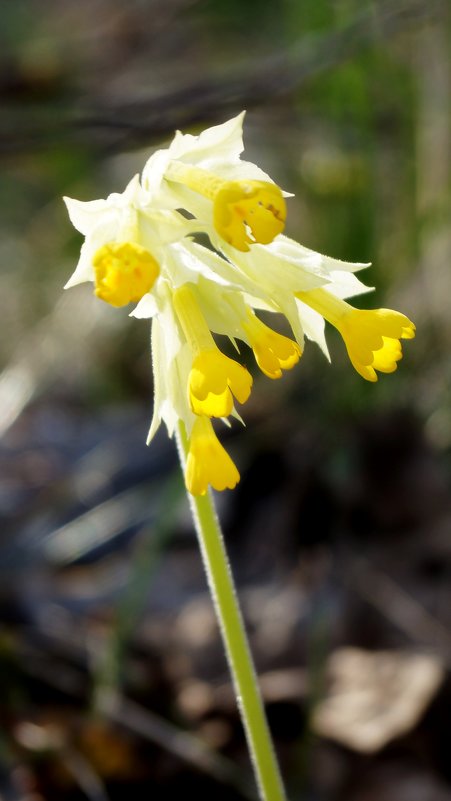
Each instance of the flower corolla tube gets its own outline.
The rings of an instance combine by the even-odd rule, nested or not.
[[[210,486],[217,490],[236,487],[239,471],[219,441],[211,420],[241,419],[240,410],[250,396],[253,381],[250,372],[239,361],[238,340],[251,348],[257,365],[268,378],[277,379],[295,366],[303,354],[304,336],[316,342],[328,358],[324,329],[326,320],[337,328],[343,339],[352,365],[365,380],[377,382],[379,372],[394,372],[402,355],[400,340],[414,338],[415,326],[405,315],[388,309],[358,310],[344,300],[370,290],[355,275],[369,264],[339,261],[306,248],[284,235],[287,195],[258,166],[241,159],[243,114],[194,136],[177,132],[170,146],[151,155],[141,177],[135,175],[122,194],[112,193],[107,199],[84,202],[65,197],[71,222],[85,238],[77,267],[65,287],[92,280],[96,297],[115,307],[138,303],[131,314],[138,318],[152,318],[152,356],[154,376],[154,409],[148,439],[149,443],[163,420],[170,436],[181,425],[189,445],[184,481],[190,493],[203,496]],[[261,319],[261,311],[284,315],[291,330],[291,337],[280,333]],[[237,352],[236,360],[221,352],[214,335],[228,336]],[[208,237],[211,247],[196,241],[198,233]]]

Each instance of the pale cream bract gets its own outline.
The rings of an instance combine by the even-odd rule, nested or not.
[[[357,310],[344,300],[370,290],[354,274],[368,264],[343,262],[312,251],[283,235],[287,195],[259,167],[241,159],[243,113],[223,124],[209,128],[197,136],[176,134],[169,148],[155,152],[144,167],[141,181],[135,175],[122,194],[112,193],[107,199],[86,202],[65,198],[71,222],[85,237],[77,267],[65,287],[93,280],[95,294],[110,305],[120,306],[138,302],[131,314],[139,318],[152,318],[152,356],[154,376],[154,411],[148,439],[149,443],[163,420],[171,437],[181,422],[190,443],[185,478],[190,493],[203,495],[210,486],[218,490],[234,487],[240,478],[235,465],[218,440],[210,419],[220,417],[227,423],[229,416],[241,419],[238,409],[249,398],[253,378],[240,361],[238,341],[252,348],[257,364],[265,375],[275,380],[298,363],[304,348],[304,336],[316,342],[329,358],[324,332],[325,319],[337,328],[343,337],[352,365],[366,380],[377,381],[377,372],[394,372],[402,355],[400,339],[414,337],[415,327],[406,316],[388,309]],[[260,311],[284,315],[292,329],[292,338],[275,331],[260,319]],[[238,352],[235,359],[221,352],[213,335],[227,335]],[[213,249],[195,242],[194,234],[207,234]]]

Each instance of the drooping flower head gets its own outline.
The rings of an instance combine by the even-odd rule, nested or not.
[[[203,495],[210,486],[218,490],[235,487],[239,479],[238,470],[218,439],[211,421],[215,419],[241,418],[239,410],[251,394],[252,376],[239,360],[238,341],[252,348],[257,365],[268,378],[277,379],[298,363],[304,349],[304,336],[317,342],[328,357],[324,329],[327,320],[342,334],[352,365],[365,380],[377,381],[377,372],[394,372],[402,355],[400,340],[414,337],[415,327],[405,315],[388,309],[357,310],[344,300],[370,290],[354,274],[368,264],[341,262],[314,252],[283,235],[287,195],[259,167],[241,159],[243,113],[223,124],[206,129],[198,136],[176,134],[168,149],[157,151],[144,166],[142,183],[136,175],[122,193],[86,203],[65,198],[71,220],[85,238],[77,268],[65,287],[92,280],[96,296],[115,307],[138,302],[132,316],[152,319],[152,356],[154,372],[154,410],[148,442],[163,420],[171,436],[181,425],[190,444],[184,477],[190,493]],[[280,334],[260,318],[261,310],[285,316],[293,335]],[[221,352],[214,335],[227,335],[238,352],[236,360]],[[212,248],[194,242],[192,236],[199,233],[208,235]]]

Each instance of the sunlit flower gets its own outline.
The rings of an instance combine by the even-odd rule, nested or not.
[[[283,231],[286,218],[286,206],[282,190],[255,164],[241,160],[240,155],[244,148],[242,137],[242,125],[244,112],[224,124],[207,129],[197,137],[177,133],[169,148],[155,153],[148,161],[143,172],[143,186],[161,203],[169,208],[185,208],[209,231],[215,241],[214,231],[224,241],[240,251],[248,251],[252,243],[268,244]]]
[[[165,178],[170,184],[179,184],[211,201],[214,227],[217,233],[229,244],[241,251],[248,251],[251,244],[256,243],[269,244],[284,229],[286,217],[286,205],[281,189],[271,182],[246,179],[236,180],[223,180],[205,170],[173,161],[169,163]]]
[[[193,353],[193,359],[188,381],[188,393],[191,409],[196,414],[212,417],[228,417],[232,412],[234,396],[240,403],[245,403],[250,395],[252,383],[252,377],[244,367],[221,352],[217,347],[197,301],[194,288],[185,285],[174,292],[173,299],[174,307],[180,324]]]
[[[71,221],[76,229],[85,236],[77,266],[64,288],[68,288],[87,281],[94,281],[95,295],[114,306],[119,306],[138,301],[151,290],[160,272],[160,263],[164,255],[166,246],[181,239],[192,231],[192,225],[179,214],[151,207],[147,193],[142,188],[137,174],[129,183],[123,193],[113,193],[106,199],[85,202],[66,197],[64,198]]]
[[[189,448],[186,467],[186,484],[189,491],[195,495],[205,495],[210,484],[215,490],[234,489],[240,478],[239,473],[235,465],[215,435],[211,422],[208,417],[198,416],[194,424],[189,443]]]
[[[297,294],[298,298],[316,311],[337,328],[344,340],[351,363],[360,375],[367,380],[374,382],[378,380],[377,371],[384,373],[394,372],[397,368],[397,362],[402,358],[401,339],[412,339],[415,335],[415,326],[407,317],[399,312],[388,309],[360,310],[354,308],[344,301],[334,296],[326,290],[315,290],[310,292]]]
[[[217,490],[234,487],[239,480],[238,470],[218,440],[211,418],[241,418],[237,406],[247,403],[252,387],[252,375],[241,362],[239,341],[250,347],[260,370],[270,379],[278,379],[297,364],[303,353],[305,337],[316,342],[327,356],[325,320],[335,326],[343,337],[352,365],[366,380],[377,381],[377,372],[393,372],[402,355],[400,340],[414,337],[415,326],[404,315],[387,309],[357,310],[344,300],[370,290],[354,274],[368,264],[343,262],[314,252],[283,235],[286,214],[285,193],[254,164],[241,160],[243,114],[223,124],[207,129],[198,136],[177,134],[168,149],[156,151],[144,167],[142,183],[136,175],[121,194],[111,194],[107,199],[86,202],[65,198],[72,223],[85,237],[77,267],[66,287],[92,280],[96,296],[114,307],[137,303],[132,316],[152,319],[152,354],[154,378],[154,408],[148,443],[163,421],[170,436],[181,427],[189,447],[184,481],[192,494],[204,494],[210,486]],[[227,336],[238,354],[233,359],[218,346],[215,335]],[[199,233],[209,236],[213,249],[192,240]],[[276,330],[283,317],[291,330]]]
[[[158,263],[148,250],[132,242],[110,242],[97,250],[93,257],[95,292],[96,296],[114,306],[119,307],[132,302],[137,302],[151,290],[159,272],[159,267]]]
[[[301,350],[298,344],[290,338],[280,334],[267,326],[249,308],[247,320],[243,324],[243,328],[248,334],[250,344],[252,348],[258,365],[264,374],[271,378],[280,378],[283,370],[291,369],[298,362],[301,355]]]

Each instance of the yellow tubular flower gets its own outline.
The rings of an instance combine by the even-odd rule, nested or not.
[[[267,326],[249,309],[248,318],[242,325],[248,337],[258,365],[264,374],[270,378],[275,379],[282,377],[282,370],[291,369],[299,360],[302,354],[300,347],[296,342],[287,337],[276,332]]]
[[[248,371],[238,363],[215,348],[198,354],[194,360],[189,379],[189,395],[191,408],[195,414],[206,415],[212,417],[226,417],[233,411],[233,396],[241,403],[245,403],[250,395],[252,383],[252,378]]]
[[[394,372],[397,368],[397,363],[402,357],[401,339],[412,339],[415,335],[415,326],[407,317],[399,312],[388,309],[363,310],[355,309],[346,302],[331,295],[325,290],[319,289],[304,293],[296,293],[299,299],[320,313],[323,317],[334,325],[343,337],[351,363],[360,375],[367,380],[374,382],[378,380],[376,370],[385,373]]]
[[[284,230],[286,217],[286,205],[281,191],[277,185],[268,182],[240,180],[226,182],[215,197],[213,217],[216,230],[223,238],[227,242],[240,251],[249,251],[249,245],[254,243],[269,244],[279,234]],[[252,237],[248,235],[251,230]]]
[[[112,242],[101,247],[94,255],[93,262],[95,277],[95,295],[112,306],[119,307],[138,301],[151,290],[159,273],[159,265],[150,253],[144,248],[131,242],[116,243]]]
[[[185,165],[179,162],[171,162],[166,173],[167,179],[184,185],[213,201],[213,221],[216,230],[225,241],[240,251],[249,251],[249,245],[256,243],[268,244],[284,230],[286,217],[286,205],[280,187],[270,182],[255,180],[234,180],[226,181],[201,168]]]
[[[191,408],[195,414],[211,417],[227,417],[233,410],[233,396],[241,403],[246,402],[250,394],[252,383],[252,377],[244,367],[221,352],[216,345],[199,307],[193,290],[185,284],[175,291],[173,297],[174,308],[189,345],[195,354],[188,381],[188,395]]]
[[[241,478],[238,471],[232,460],[218,440],[208,417],[200,416],[195,420],[191,434],[185,473],[185,481],[188,491],[194,495],[203,495],[207,492],[209,484],[218,491],[226,489],[233,489]]]

